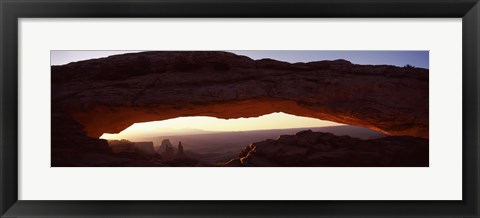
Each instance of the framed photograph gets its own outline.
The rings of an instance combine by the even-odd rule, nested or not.
[[[330,0],[295,1],[111,1],[67,0],[1,1],[1,78],[0,217],[295,217],[382,216],[479,217],[478,125],[479,111],[479,4],[477,0],[354,1]]]

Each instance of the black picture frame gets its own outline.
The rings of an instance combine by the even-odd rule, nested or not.
[[[479,217],[479,211],[479,120],[479,63],[480,5],[478,0],[289,0],[243,0],[145,0],[141,1],[129,0],[112,1],[74,0],[0,0],[1,27],[0,61],[1,75],[0,103],[1,107],[0,128],[0,181],[0,211],[1,217],[173,217],[304,217],[323,216],[327,217],[348,216],[372,216],[391,217],[395,216],[462,217]],[[47,18],[68,18],[167,17],[210,17],[214,18],[237,17],[285,18],[304,17],[348,17],[395,18],[399,17],[416,18],[438,18],[451,17],[462,18],[463,50],[462,96],[463,104],[463,201],[28,201],[18,200],[18,155],[17,151],[18,139],[18,18]]]

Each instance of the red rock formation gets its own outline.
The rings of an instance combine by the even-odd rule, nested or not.
[[[143,52],[132,54],[118,55],[110,57],[72,63],[61,66],[52,66],[52,109],[54,113],[66,114],[82,125],[89,137],[98,137],[105,133],[117,133],[135,123],[167,119],[184,116],[211,116],[221,118],[253,117],[274,112],[281,112],[366,127],[393,135],[406,135],[428,138],[428,69],[387,66],[356,65],[344,60],[303,63],[292,64],[268,59],[255,61],[246,57],[224,52]],[[52,122],[52,131],[56,131],[60,126]]]
[[[307,131],[303,131],[293,135],[282,135],[276,140],[269,140],[253,143],[245,148],[239,155],[239,158],[226,163],[225,166],[277,167],[286,166],[309,167],[307,166],[318,167],[396,167],[394,166],[427,167],[429,164],[429,154],[428,139],[404,136],[393,136],[376,139],[366,140],[362,140],[345,136],[336,136],[330,133],[326,133]]]

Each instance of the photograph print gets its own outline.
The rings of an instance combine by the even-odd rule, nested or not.
[[[243,50],[221,51],[151,51],[51,50],[51,167],[429,167],[429,51],[321,50]]]

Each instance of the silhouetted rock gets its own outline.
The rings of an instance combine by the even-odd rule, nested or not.
[[[126,140],[124,141],[126,146],[122,149],[114,151],[109,145],[107,141],[102,139],[88,137],[85,133],[81,125],[79,124],[67,114],[52,113],[52,130],[51,165],[53,167],[132,167],[136,166],[147,167],[167,166],[164,162],[151,155],[146,156],[137,152],[132,143]]]
[[[262,167],[295,166],[302,167],[306,166],[325,167],[379,167],[406,166],[425,167],[429,165],[429,153],[428,140],[422,138],[406,136],[390,136],[376,139],[364,140],[348,137],[350,136],[337,136],[330,133],[314,132],[308,130],[299,132],[294,135],[282,135],[276,140],[269,140],[253,143],[240,152],[239,158],[228,162],[223,166],[251,166]]]
[[[83,129],[82,125],[80,124],[69,116],[61,113],[52,113],[51,122],[52,122],[51,143],[51,166],[77,166],[75,159],[80,155],[90,153],[96,153],[102,155],[111,153],[107,140],[104,140],[96,138],[88,137]]]
[[[52,81],[52,111],[66,113],[83,126],[89,137],[98,137],[105,133],[118,133],[134,123],[160,120],[193,115],[226,118],[254,117],[274,112],[282,111],[286,113],[365,127],[393,135],[406,135],[428,138],[429,69],[380,65],[357,65],[345,60],[308,62],[292,64],[269,59],[256,60],[226,52],[206,51],[195,52],[193,51],[145,52],[112,56],[51,67]]]
[[[175,149],[169,140],[170,139],[164,139],[161,144],[157,151],[157,153],[161,155],[164,160],[173,160],[175,157]]]
[[[184,158],[185,156],[183,146],[181,142],[179,142],[178,146],[177,155],[176,153],[176,158]]]

